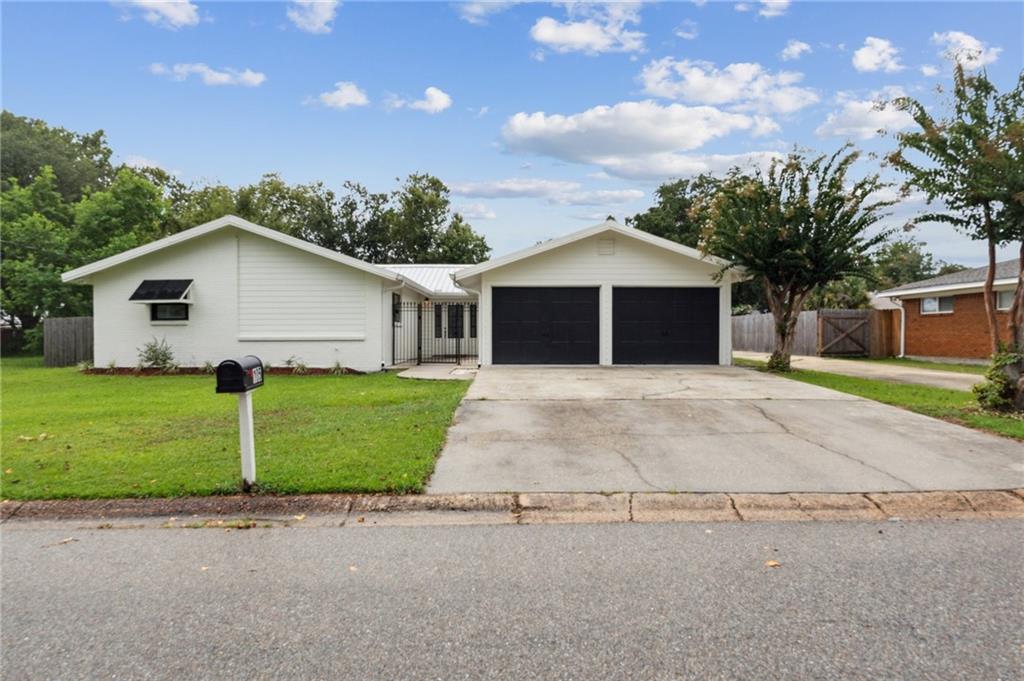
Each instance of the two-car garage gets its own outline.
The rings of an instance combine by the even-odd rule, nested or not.
[[[480,364],[636,365],[641,364],[728,364],[731,360],[730,314],[732,273],[722,273],[726,264],[692,249],[609,220],[601,225],[454,273],[456,284],[481,297]]]
[[[600,287],[493,287],[492,294],[493,364],[600,364]],[[719,289],[711,287],[612,287],[612,364],[719,364]]]

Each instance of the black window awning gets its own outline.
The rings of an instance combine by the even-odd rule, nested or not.
[[[133,302],[187,302],[186,297],[193,283],[193,279],[173,279],[171,280],[144,280],[130,297],[129,300]]]

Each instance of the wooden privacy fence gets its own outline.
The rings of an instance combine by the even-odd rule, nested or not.
[[[799,355],[887,357],[896,354],[899,340],[899,321],[896,310],[820,310],[801,312],[796,328],[792,354]],[[755,313],[732,317],[733,348],[737,350],[768,353],[775,350],[774,319],[770,313]]]
[[[43,322],[44,365],[50,367],[72,366],[80,362],[93,360],[93,317],[66,317],[64,318],[47,318]]]
[[[751,314],[732,317],[732,327],[733,349],[740,350],[767,353],[773,352],[775,348],[775,323],[772,313],[753,313]],[[817,341],[817,311],[805,311],[800,313],[797,323],[793,348],[793,354],[804,355],[813,355],[817,353],[818,346]]]

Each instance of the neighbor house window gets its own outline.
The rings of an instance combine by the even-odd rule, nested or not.
[[[151,321],[187,321],[189,318],[189,304],[165,303],[151,304]]]
[[[1011,290],[997,291],[997,310],[1008,310],[1011,308],[1014,297],[1015,291]]]
[[[930,314],[951,313],[954,309],[954,296],[946,296],[944,297],[936,297],[922,298],[920,308],[921,314]]]
[[[477,324],[477,305],[472,303],[469,307],[469,312],[470,338],[477,338],[478,329]]]
[[[448,306],[448,330],[450,338],[464,338],[463,312],[463,304],[453,304]]]

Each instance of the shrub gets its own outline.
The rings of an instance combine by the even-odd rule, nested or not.
[[[92,361],[88,360],[84,360],[77,364],[77,370],[81,372],[86,372],[92,369],[94,365]]]
[[[138,349],[139,363],[139,368],[151,368],[168,373],[176,371],[178,367],[175,361],[172,348],[164,339],[157,340],[155,337],[152,341],[148,342]]]
[[[336,361],[330,371],[331,374],[337,376],[345,375],[347,372],[346,368],[339,362],[341,361]]]
[[[1004,350],[992,356],[992,365],[985,374],[985,380],[972,387],[980,405],[984,408],[1003,411],[1013,409],[1016,384],[1020,377],[1020,366],[1024,357],[1021,353]]]
[[[294,356],[290,356],[285,362],[285,366],[291,369],[293,374],[298,375],[306,374],[308,370],[307,365]]]
[[[205,374],[213,374],[216,372],[216,368],[214,364],[209,361],[205,361],[200,370]]]

